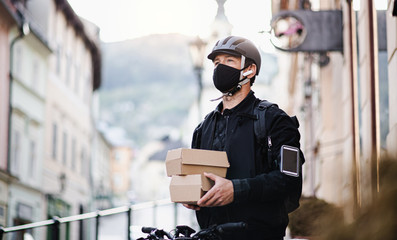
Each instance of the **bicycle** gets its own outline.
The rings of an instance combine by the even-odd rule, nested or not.
[[[199,240],[222,240],[222,236],[226,233],[231,233],[235,231],[246,229],[247,227],[246,223],[242,222],[238,222],[236,223],[227,223],[218,225],[214,225],[208,228],[203,229],[196,233],[196,231],[190,227],[185,225],[178,225],[173,231],[176,233],[167,232],[162,229],[160,229],[149,227],[142,227],[141,232],[148,234],[145,238],[141,237],[136,240]]]

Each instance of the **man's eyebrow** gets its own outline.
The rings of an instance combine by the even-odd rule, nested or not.
[[[224,54],[225,58],[229,58],[229,57],[237,59],[239,58],[235,56],[230,54]],[[216,60],[219,60],[219,57],[218,56],[214,58],[214,62]]]

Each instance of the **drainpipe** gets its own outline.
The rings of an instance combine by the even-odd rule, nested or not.
[[[11,41],[10,46],[9,55],[10,53],[9,62],[10,60],[9,67],[9,101],[8,122],[8,136],[7,157],[7,172],[10,173],[11,155],[11,138],[12,126],[11,122],[12,114],[12,94],[13,76],[12,72],[13,68],[13,48],[16,42],[24,37],[30,33],[30,28],[28,23],[23,21],[20,31],[18,36],[17,36]]]
[[[360,167],[360,162],[359,155],[360,157],[359,140],[359,133],[358,126],[359,128],[358,117],[358,105],[357,101],[358,97],[357,82],[357,66],[356,25],[355,17],[354,12],[352,5],[352,0],[347,0],[349,21],[348,23],[349,45],[349,53],[350,57],[349,62],[350,67],[351,101],[351,118],[352,140],[352,172],[353,194],[353,216],[357,216],[359,208],[361,207],[361,197],[360,195],[361,189],[360,180],[361,182]]]
[[[371,124],[372,124],[371,131],[371,140],[372,144],[371,155],[371,173],[372,197],[374,200],[379,190],[379,171],[380,149],[379,119],[379,105],[378,68],[378,56],[377,52],[378,46],[377,36],[376,11],[374,8],[373,0],[369,0],[368,3],[369,32],[369,50],[370,72],[370,82]]]

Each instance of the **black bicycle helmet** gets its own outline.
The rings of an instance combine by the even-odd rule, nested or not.
[[[258,75],[260,70],[261,64],[261,57],[259,52],[255,45],[249,40],[245,38],[236,36],[230,36],[225,38],[218,41],[213,48],[211,53],[207,56],[209,60],[214,60],[215,56],[220,53],[225,53],[237,56],[244,55],[247,59],[251,59],[256,64],[257,68],[256,75]]]

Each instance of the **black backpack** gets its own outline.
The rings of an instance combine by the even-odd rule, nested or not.
[[[266,120],[265,116],[267,108],[274,106],[278,107],[277,104],[269,102],[265,100],[261,100],[258,105],[254,109],[254,115],[258,118],[254,122],[254,131],[256,140],[260,145],[268,147],[267,151],[268,155],[268,161],[272,161],[271,152],[271,146],[267,135],[266,126]],[[302,186],[302,177],[300,173],[299,180],[299,188],[293,191],[289,191],[289,195],[287,197],[285,201],[285,206],[288,213],[292,212],[299,207],[299,200],[301,196]],[[291,118],[297,128],[299,128],[299,123],[295,115]],[[301,164],[303,164],[304,160],[302,152],[301,154],[300,152]],[[274,162],[268,162],[269,166],[274,166]]]

